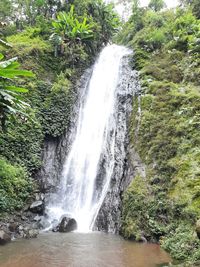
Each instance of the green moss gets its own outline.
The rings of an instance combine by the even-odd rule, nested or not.
[[[170,163],[174,167],[175,171],[172,177],[170,195],[170,197],[174,199],[177,203],[186,204],[186,209],[196,213],[197,216],[200,216],[200,152],[198,149],[194,149],[194,150],[182,155],[176,157],[176,158],[172,159]]]

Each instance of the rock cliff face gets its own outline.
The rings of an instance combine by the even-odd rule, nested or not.
[[[73,108],[71,111],[71,117],[70,122],[64,134],[58,138],[54,138],[49,136],[47,136],[44,142],[42,159],[43,163],[41,170],[38,174],[38,178],[40,182],[41,187],[41,191],[47,193],[51,192],[55,192],[58,186],[60,179],[63,166],[66,156],[68,153],[73,139],[74,133],[76,130],[76,124],[78,113],[79,107],[82,97],[87,89],[87,84],[92,73],[92,69],[88,69],[77,83],[74,89],[74,103]]]
[[[109,189],[103,203],[96,220],[95,227],[98,231],[99,230],[115,233],[118,233],[121,225],[120,219],[121,215],[122,195],[124,191],[128,186],[135,175],[136,171],[144,172],[144,167],[139,157],[135,152],[133,148],[130,147],[129,142],[128,130],[129,126],[129,121],[132,110],[132,99],[135,94],[140,94],[140,87],[138,77],[138,73],[130,69],[129,62],[129,58],[127,57],[123,60],[122,64],[117,99],[116,110],[115,110],[117,118],[117,129],[115,135],[115,162],[114,169],[111,180]],[[103,179],[104,171],[104,165],[102,164],[98,180]]]
[[[140,90],[139,81],[137,72],[132,70],[129,64],[130,56],[125,56],[122,61],[120,72],[119,82],[117,90],[115,110],[115,117],[117,124],[117,129],[110,132],[110,139],[113,140],[113,136],[114,134],[114,155],[115,161],[113,171],[109,188],[105,198],[97,216],[95,225],[95,229],[109,232],[118,233],[121,225],[120,219],[121,215],[122,194],[134,177],[136,172],[144,173],[144,167],[140,160],[139,156],[135,153],[134,148],[130,148],[128,132],[129,121],[132,110],[132,100],[134,95],[140,95]],[[39,175],[42,191],[46,193],[46,202],[48,202],[48,194],[57,191],[61,175],[63,164],[68,153],[76,130],[76,125],[80,103],[84,98],[89,80],[93,70],[87,70],[77,85],[74,107],[71,113],[71,121],[64,135],[59,138],[55,139],[47,137],[44,144],[43,159],[43,167],[40,172]],[[96,190],[94,198],[99,197],[105,179],[106,169],[109,163],[109,157],[111,146],[109,145],[102,153],[101,159],[99,165],[99,171],[96,180]]]

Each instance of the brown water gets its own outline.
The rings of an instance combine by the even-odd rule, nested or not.
[[[27,240],[16,240],[7,245],[0,248],[0,267],[112,267],[154,267],[160,264],[169,262],[170,260],[169,256],[157,245],[151,244],[139,244],[125,240],[118,236],[108,234],[100,233],[83,234],[77,233],[63,234],[55,233],[41,234],[37,239]]]

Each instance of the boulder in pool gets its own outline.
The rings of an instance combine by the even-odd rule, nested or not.
[[[58,231],[62,233],[66,233],[71,232],[77,229],[77,223],[75,219],[73,218],[67,217],[63,217],[61,220],[60,225],[59,223]]]
[[[4,231],[2,230],[0,230],[0,245],[4,245],[9,242],[11,241],[11,236]]]

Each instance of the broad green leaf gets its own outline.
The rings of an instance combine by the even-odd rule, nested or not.
[[[4,57],[4,55],[0,53],[0,59],[1,61]]]
[[[14,86],[5,86],[4,89],[7,90],[17,92],[23,93],[27,93],[29,90],[25,88],[18,87]]]
[[[7,78],[14,78],[19,76],[30,77],[35,77],[35,75],[30,71],[22,70],[4,69],[0,69],[0,77]]]
[[[17,61],[17,59],[19,58],[16,57],[12,58],[8,60],[1,62],[0,63],[0,68],[5,68],[12,64],[13,62]]]
[[[7,69],[18,69],[19,68],[21,64],[19,62],[15,61],[16,62],[13,62],[9,65],[5,68]]]
[[[11,45],[3,40],[1,38],[0,41],[0,45],[1,45],[7,48],[12,48],[12,45]]]

